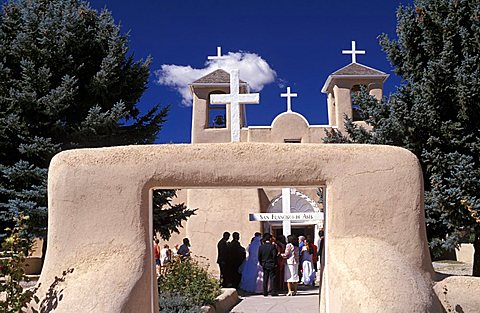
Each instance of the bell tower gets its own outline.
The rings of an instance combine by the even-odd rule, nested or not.
[[[352,102],[352,95],[360,90],[361,86],[365,86],[371,95],[380,100],[383,95],[383,84],[389,75],[383,72],[361,64],[356,62],[356,54],[365,54],[365,51],[356,49],[355,41],[352,41],[352,50],[342,50],[343,54],[352,54],[352,63],[351,63],[329,75],[321,91],[327,94],[328,117],[329,125],[334,127],[338,127],[339,131],[345,132],[344,121],[344,114],[351,118],[356,123],[366,125],[356,111],[358,109]]]
[[[230,94],[230,74],[220,68],[204,76],[190,84],[190,89],[192,93],[193,103],[191,139],[191,143],[208,143],[231,142],[231,137],[230,104],[213,104],[210,99],[213,94]],[[248,84],[240,79],[240,93],[249,93]],[[244,106],[241,104],[240,116],[241,128],[245,123],[245,113]]]

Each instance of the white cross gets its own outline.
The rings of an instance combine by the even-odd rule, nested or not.
[[[217,55],[215,56],[208,56],[207,59],[210,60],[220,59],[223,58],[221,48],[219,45],[217,48]]]
[[[289,188],[282,188],[282,213],[290,213],[291,203],[291,189]],[[285,238],[291,235],[291,222],[288,220],[284,220],[286,221],[282,221],[282,228],[283,234]]]
[[[296,93],[291,93],[291,88],[289,87],[287,87],[287,93],[281,93],[281,97],[286,97],[287,99],[287,112],[291,112],[291,99],[292,97],[296,97],[299,95]]]
[[[258,104],[260,97],[259,93],[244,94],[240,94],[239,85],[239,69],[232,69],[230,72],[230,94],[219,94],[211,95],[210,100],[211,104],[223,104],[230,103],[230,118],[231,138],[231,142],[240,142],[240,128],[241,124],[240,113],[240,104]]]
[[[342,50],[342,54],[351,54],[352,56],[352,63],[356,63],[356,54],[364,54],[367,52],[364,50],[356,50],[356,42],[354,41],[352,41],[352,46],[351,50]]]

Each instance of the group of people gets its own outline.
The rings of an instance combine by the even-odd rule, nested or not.
[[[278,295],[278,291],[284,291],[286,283],[288,291],[287,296],[296,296],[298,283],[302,281],[304,285],[315,285],[317,266],[317,261],[323,248],[323,229],[319,233],[319,241],[316,246],[311,237],[289,235],[286,240],[282,234],[276,238],[267,233],[263,234],[256,232],[247,249],[241,246],[239,232],[234,232],[230,241],[230,233],[225,231],[217,246],[217,262],[219,266],[221,283],[222,287],[239,288],[250,293],[262,293],[266,297],[270,292],[272,296]],[[157,271],[157,275],[162,275],[168,263],[172,262],[174,257],[178,256],[182,259],[189,258],[191,253],[189,239],[184,237],[182,245],[176,245],[171,249],[167,243],[161,249],[158,238],[154,240],[153,251]]]
[[[240,245],[238,232],[233,233],[233,240],[228,242],[231,233],[225,232],[222,239],[217,244],[218,257],[216,262],[219,264],[222,286],[238,288],[250,293],[262,293],[266,297],[270,292],[272,296],[278,295],[278,291],[284,289],[286,283],[288,290],[287,296],[296,296],[298,283],[302,282],[306,285],[315,285],[317,266],[317,261],[323,247],[323,231],[319,231],[319,244],[314,244],[310,236],[301,236],[297,237],[293,235],[288,236],[287,240],[281,235],[275,238],[268,233],[263,234],[256,232],[247,249],[248,254],[246,258],[245,249]]]
[[[238,288],[241,278],[241,274],[239,270],[240,267],[246,258],[245,248],[242,247],[239,241],[240,237],[239,232],[234,232],[232,235],[232,239],[229,243],[230,233],[224,231],[222,239],[218,242],[217,247],[218,256],[217,257],[217,262],[219,265],[221,283],[222,287],[229,287]]]
[[[184,238],[181,245],[176,245],[171,249],[167,243],[161,249],[159,243],[159,239],[154,239],[153,248],[153,253],[156,267],[157,275],[160,275],[164,273],[165,266],[172,261],[175,256],[178,256],[183,259],[190,257],[191,252],[190,249],[190,243],[188,238]]]

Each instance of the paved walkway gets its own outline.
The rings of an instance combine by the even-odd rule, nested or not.
[[[231,311],[233,313],[308,313],[319,312],[318,305],[319,307],[319,302],[318,287],[308,287],[300,285],[296,296],[285,296],[283,293],[276,297],[259,295],[241,296],[241,300],[239,304],[234,307]]]

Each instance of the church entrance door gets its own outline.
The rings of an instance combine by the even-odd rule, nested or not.
[[[311,236],[311,238],[315,238],[316,234],[315,233],[316,226],[315,224],[303,225],[295,225],[295,224],[291,226],[291,234],[296,236],[297,238],[300,236]],[[272,234],[277,238],[281,235],[283,234],[283,230],[282,226],[272,226],[271,229],[271,234]]]
[[[324,203],[323,195],[324,187],[319,187],[318,189],[323,201],[315,201],[299,190],[292,188],[283,188],[281,194],[280,194],[272,200],[267,210],[267,213],[318,213],[323,211],[323,206],[319,202]],[[280,221],[264,222],[264,232],[269,232],[275,236],[283,235],[286,237],[291,234],[298,236],[302,235],[305,236],[310,235],[315,243],[318,239],[318,233],[320,229],[323,229],[323,220],[319,220],[318,222],[306,221],[290,221]]]
[[[315,238],[315,225],[296,225],[292,226],[292,234],[296,236],[297,238],[300,236],[306,236],[304,237],[310,236],[310,238]]]

